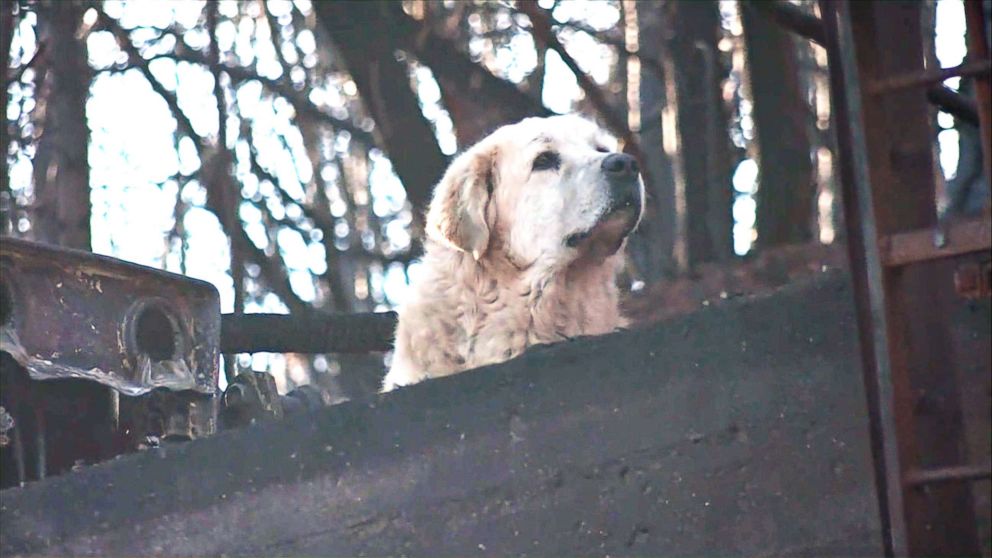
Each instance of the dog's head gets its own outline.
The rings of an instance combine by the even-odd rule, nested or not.
[[[582,258],[600,262],[619,250],[626,238],[639,222],[643,209],[644,190],[636,160],[629,155],[615,152],[616,141],[590,121],[571,115],[546,118],[531,118],[501,128],[456,158],[437,187],[427,215],[427,231],[429,238],[447,246],[470,254],[476,259],[503,256],[519,268],[536,264],[558,269]]]

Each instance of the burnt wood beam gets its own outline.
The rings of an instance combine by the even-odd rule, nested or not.
[[[298,314],[226,314],[222,316],[221,329],[221,352],[226,353],[277,352],[282,353],[361,353],[373,351],[386,351],[391,349],[397,317],[395,312],[343,314],[324,314],[316,312]]]

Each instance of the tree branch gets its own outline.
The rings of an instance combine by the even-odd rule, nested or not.
[[[535,96],[523,92],[515,84],[494,75],[483,66],[474,62],[459,50],[451,40],[438,33],[425,23],[415,20],[398,9],[396,15],[398,28],[402,30],[402,36],[404,43],[420,61],[429,66],[439,80],[446,80],[461,94],[482,96],[487,102],[500,104],[492,107],[513,115],[511,119],[518,119],[528,116],[549,116],[555,113],[544,107],[540,100],[540,92]]]
[[[560,22],[555,20],[551,22],[553,27],[564,28],[569,28],[584,33],[597,40],[605,44],[612,46],[617,49],[619,57],[621,61],[629,58],[635,58],[639,60],[641,64],[651,70],[659,79],[663,79],[664,74],[663,67],[659,59],[655,57],[646,55],[641,52],[637,52],[628,50],[623,40],[576,21]],[[525,13],[519,10],[513,10],[517,13]]]
[[[418,222],[415,231],[421,230],[420,215],[427,206],[433,186],[440,178],[447,164],[447,157],[441,152],[431,125],[423,115],[418,98],[412,89],[406,61],[397,60],[395,52],[406,46],[395,24],[395,12],[403,13],[400,4],[373,2],[316,2],[313,7],[317,20],[328,32],[358,89],[364,106],[376,123],[375,133],[407,191],[407,195],[415,208]]]
[[[210,164],[211,151],[205,140],[195,132],[190,121],[180,108],[175,95],[169,91],[154,77],[148,66],[148,60],[142,57],[130,38],[128,31],[120,25],[118,21],[98,9],[98,26],[112,33],[123,51],[128,55],[129,62],[146,78],[153,90],[165,100],[181,131],[192,140],[201,158],[201,181],[208,186],[208,199],[205,207],[215,215],[232,244],[237,243],[243,247],[249,260],[259,266],[267,286],[294,312],[307,312],[312,308],[295,294],[289,282],[284,263],[278,251],[270,258],[251,241],[240,222],[235,224],[227,223],[222,210],[210,195],[211,189],[209,185],[217,179],[209,174],[215,172]]]
[[[227,64],[218,60],[220,67],[236,85],[252,81],[257,81],[270,91],[283,97],[292,105],[297,112],[307,114],[319,122],[330,126],[335,129],[348,131],[353,140],[367,146],[376,145],[373,135],[346,119],[339,118],[315,105],[300,92],[294,89],[291,84],[264,77],[249,68]],[[177,44],[174,52],[164,53],[145,58],[132,43],[128,49],[121,41],[121,37],[130,44],[130,34],[132,29],[124,27],[101,11],[101,29],[110,30],[118,39],[118,43],[128,56],[128,63],[114,66],[104,72],[120,73],[131,69],[138,69],[154,60],[163,59],[211,67],[210,59],[200,52],[190,48],[181,40],[181,32],[172,29],[162,30],[163,33],[173,33],[177,38]]]
[[[259,0],[261,10],[264,15],[270,31],[270,40],[274,49],[276,57],[283,69],[284,77],[288,77],[288,73],[290,66],[283,55],[281,46],[279,43],[280,32],[278,22],[269,9],[269,0]]]
[[[4,83],[4,90],[6,91],[9,86],[21,80],[26,70],[34,66],[38,61],[43,59],[46,49],[46,43],[39,41],[37,44],[36,51],[28,61],[17,68],[15,73],[9,78],[5,78],[0,82]],[[9,58],[9,53],[5,61]]]
[[[338,118],[316,106],[302,94],[294,89],[291,84],[264,77],[248,68],[221,63],[222,68],[236,85],[251,81],[257,81],[270,91],[283,97],[292,105],[297,112],[306,114],[321,123],[328,125],[334,129],[347,131],[351,135],[353,140],[370,147],[376,145],[374,136],[345,119]],[[161,57],[203,65],[209,65],[208,61],[198,52],[185,48],[173,55],[161,55]]]
[[[154,92],[160,96],[167,104],[181,132],[192,139],[197,150],[201,157],[204,149],[204,141],[195,131],[190,120],[179,106],[177,96],[162,85],[151,72],[148,64],[149,60],[145,59],[131,40],[129,32],[126,28],[122,27],[117,20],[98,9],[98,21],[93,30],[107,30],[114,36],[117,43],[127,56],[129,68],[137,69],[151,86]]]
[[[567,51],[552,30],[550,16],[532,0],[524,0],[519,3],[519,10],[530,18],[532,26],[531,31],[535,39],[557,53],[565,64],[574,74],[580,86],[604,121],[609,129],[623,140],[626,147],[629,152],[640,159],[643,155],[635,135],[630,131],[623,119],[608,102],[603,92],[579,66],[575,60]]]

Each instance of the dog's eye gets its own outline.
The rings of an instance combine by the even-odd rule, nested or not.
[[[608,153],[611,151],[605,147],[601,146],[596,146],[595,149],[597,152],[604,153]]]
[[[556,153],[551,151],[545,151],[538,155],[534,160],[532,166],[532,170],[536,171],[545,170],[555,170],[560,168],[561,162],[560,156]]]

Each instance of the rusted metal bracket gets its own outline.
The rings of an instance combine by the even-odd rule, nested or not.
[[[975,77],[988,76],[992,67],[992,63],[987,60],[973,62],[968,62],[955,67],[943,68],[922,72],[910,73],[881,78],[870,83],[867,88],[871,94],[881,94],[908,88],[921,86],[941,82],[952,77]]]
[[[261,422],[280,420],[286,417],[305,412],[312,412],[331,403],[320,389],[311,385],[301,386],[285,395],[279,395],[273,376],[265,372],[247,371],[237,375],[227,387],[222,397],[222,407],[219,417],[222,429],[234,429]]]
[[[928,88],[926,94],[929,102],[945,112],[963,121],[976,127],[980,126],[980,119],[977,105],[974,100],[959,93],[943,85],[938,85]]]
[[[764,14],[772,21],[788,31],[822,46],[827,44],[822,19],[806,12],[801,8],[785,0],[745,0],[747,4]],[[927,100],[943,111],[975,126],[979,126],[979,111],[975,101],[938,83],[933,85],[927,89]]]
[[[245,426],[257,422],[267,420],[277,420],[283,418],[284,412],[281,400],[276,388],[274,378],[266,372],[246,371],[237,375],[227,387],[222,397],[223,408],[220,414],[221,423],[224,428],[231,428]]]
[[[977,252],[987,252],[992,250],[992,220],[985,218],[956,222],[931,230],[920,230],[898,233],[882,237],[879,242],[882,264],[888,267],[899,267],[916,263]]]
[[[0,243],[0,404],[8,418],[0,421],[6,443],[0,444],[0,486],[6,487],[37,480],[158,444],[209,436],[217,430],[217,391],[220,333],[219,294],[207,283],[102,256],[3,237]]]
[[[801,8],[785,0],[745,0],[748,5],[763,13],[774,22],[783,28],[802,37],[821,45],[825,44],[825,32],[820,18],[807,13]]]
[[[908,4],[877,2],[839,2],[820,0],[830,61],[831,101],[836,120],[839,172],[843,193],[853,282],[855,287],[876,481],[886,556],[977,555],[979,546],[972,494],[965,482],[985,477],[987,468],[965,464],[960,394],[950,348],[948,306],[949,274],[934,260],[989,250],[989,220],[947,224],[936,221],[933,160],[917,156],[912,165],[898,157],[902,153],[925,153],[932,147],[930,119],[921,95],[896,89],[927,85],[953,75],[973,75],[988,72],[988,60],[934,72],[923,69],[919,43],[902,41],[908,35],[918,36],[921,24],[918,8]],[[877,93],[891,91],[896,93],[885,99]],[[982,120],[983,135],[988,134],[986,122]]]
[[[79,378],[100,383],[132,397],[159,388],[214,394],[217,388],[220,335],[219,297],[215,288],[208,283],[106,257],[4,237],[0,249],[0,350],[8,353],[36,380]]]
[[[964,466],[948,467],[926,470],[912,470],[907,472],[904,479],[904,484],[915,487],[944,482],[966,482],[990,478],[992,474],[992,466]]]

